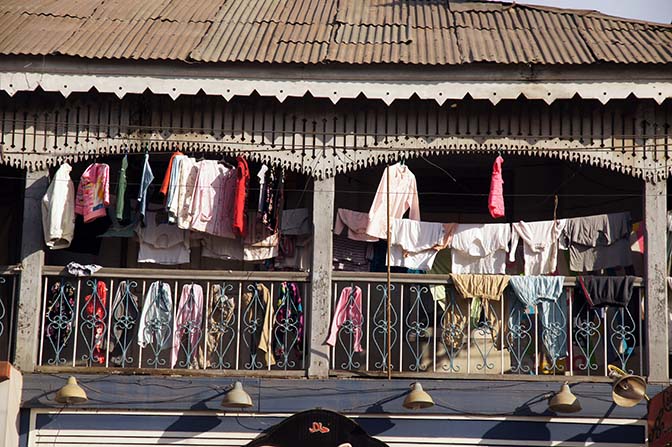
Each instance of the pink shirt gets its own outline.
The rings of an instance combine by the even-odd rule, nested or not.
[[[197,163],[198,171],[190,207],[191,222],[190,229],[222,237],[235,237],[232,230],[232,215],[233,195],[235,191],[235,172],[214,160],[204,160]]]
[[[110,205],[109,192],[109,168],[108,164],[94,163],[89,165],[82,175],[77,190],[75,205],[75,213],[83,216],[84,222],[87,223],[106,215],[106,207]]]
[[[416,179],[414,175],[407,166],[398,163],[385,169],[377,190],[373,203],[369,212],[370,221],[366,233],[370,236],[387,239],[387,172],[390,171],[390,226],[394,219],[398,219],[402,218],[407,210],[410,210],[409,217],[412,220],[420,220],[420,213]]]
[[[493,165],[490,192],[488,201],[488,205],[490,213],[493,218],[497,218],[504,217],[505,213],[505,208],[503,194],[503,189],[502,166],[504,159],[500,156],[498,156]]]

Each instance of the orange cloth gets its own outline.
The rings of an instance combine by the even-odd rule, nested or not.
[[[179,151],[175,151],[172,155],[169,161],[167,169],[161,186],[160,191],[166,197],[169,186],[173,162],[175,157],[179,155],[185,155]]]

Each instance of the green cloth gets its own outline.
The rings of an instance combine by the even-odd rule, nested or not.
[[[446,248],[438,252],[433,263],[432,267],[428,273],[431,274],[449,274],[451,271],[451,250]],[[435,301],[438,301],[439,305],[444,309],[446,304],[446,287],[442,285],[430,285],[430,290]]]
[[[126,204],[126,192],[127,186],[126,171],[128,167],[128,162],[127,155],[124,155],[121,163],[121,167],[119,173],[119,177],[117,189],[116,217],[118,221],[123,221],[127,220],[130,214],[129,208]]]

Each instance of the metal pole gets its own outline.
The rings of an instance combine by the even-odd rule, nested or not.
[[[391,264],[391,257],[390,253],[391,249],[391,243],[390,212],[390,175],[389,166],[387,166],[386,171],[387,193],[386,197],[387,233],[387,310],[387,377],[390,381],[392,377],[391,346]]]

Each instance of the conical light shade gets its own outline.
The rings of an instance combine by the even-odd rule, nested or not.
[[[549,399],[548,406],[551,411],[558,413],[574,413],[580,411],[582,408],[579,401],[571,391],[567,382],[565,382],[562,386],[559,392],[556,393]]]
[[[631,375],[626,375],[615,380],[612,392],[612,399],[618,406],[625,407],[632,407],[636,405],[644,398],[648,399],[646,392],[647,389],[646,382],[642,377]]]
[[[245,408],[253,406],[252,400],[249,394],[244,390],[241,382],[237,381],[234,385],[232,389],[227,392],[224,397],[221,404],[222,407],[239,408]]]
[[[433,400],[429,394],[423,390],[422,385],[417,382],[413,384],[412,389],[405,399],[403,403],[403,407],[410,409],[421,409],[428,408],[434,406]]]
[[[59,389],[55,397],[56,402],[66,404],[79,404],[89,401],[85,391],[78,385],[74,376],[70,376],[67,381],[66,385]]]

